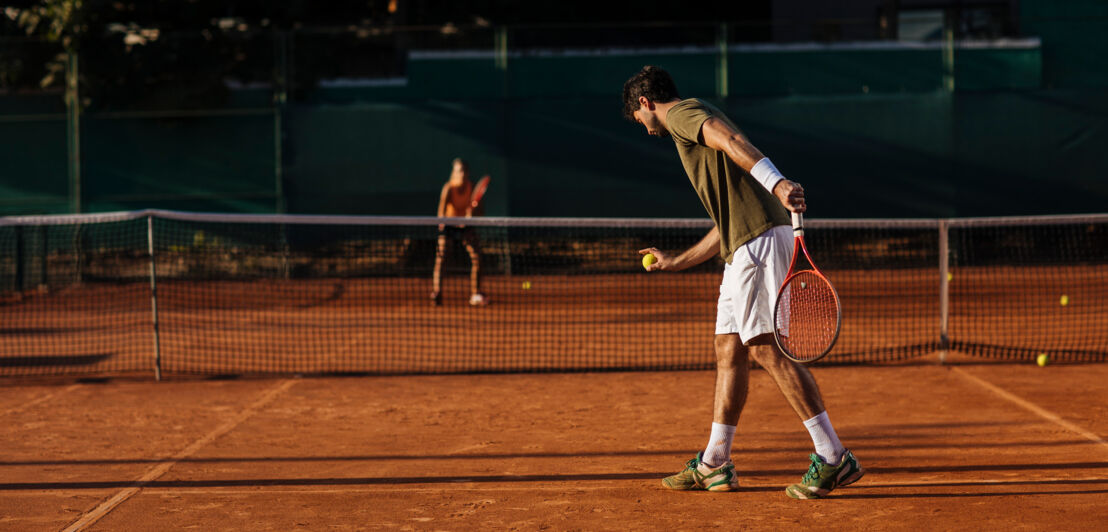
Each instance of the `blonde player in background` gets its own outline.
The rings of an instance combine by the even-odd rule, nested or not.
[[[468,252],[471,264],[470,282],[471,286],[471,295],[468,303],[473,306],[487,306],[488,300],[481,291],[480,258],[480,248],[476,233],[472,227],[440,225],[433,275],[433,287],[431,295],[432,304],[439,307],[442,303],[441,283],[442,279],[442,268],[448,249],[448,239],[460,239]],[[442,189],[437,211],[437,217],[470,217],[481,212],[481,201],[472,201],[474,185],[469,178],[468,164],[460,158],[453,159],[451,176]]]
[[[802,186],[787,179],[746,138],[720,110],[700,99],[681,100],[671,76],[660,68],[647,66],[628,80],[623,87],[624,116],[644,126],[650,135],[672,137],[691,183],[716,226],[701,241],[682,253],[671,255],[652,247],[639,251],[655,255],[656,262],[646,265],[647,271],[678,271],[690,268],[720,254],[726,262],[717,308],[715,347],[717,365],[712,430],[706,449],[688,462],[684,470],[662,480],[665,487],[676,490],[732,491],[739,486],[731,457],[732,441],[748,393],[749,356],[766,369],[808,430],[815,446],[808,472],[799,483],[788,486],[785,493],[797,499],[821,498],[836,488],[858,481],[864,473],[853,454],[842,446],[828,418],[817,383],[808,368],[785,357],[776,346],[773,335],[773,311],[777,290],[786,275],[793,245],[788,211],[804,212],[806,204]]]

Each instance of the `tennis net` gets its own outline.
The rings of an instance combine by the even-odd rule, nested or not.
[[[0,217],[0,375],[105,374],[359,374],[698,369],[714,367],[713,334],[722,263],[717,259],[681,273],[644,273],[637,250],[651,246],[678,252],[696,243],[712,227],[708,220],[566,219],[389,217],[207,214],[166,211],[139,211],[90,215]],[[845,316],[841,337],[823,364],[898,363],[949,352],[988,359],[1029,361],[1046,352],[1056,361],[1092,362],[1108,360],[1108,215],[934,220],[807,220],[805,236],[814,259],[839,290]],[[432,272],[443,222],[450,228],[446,238],[441,307],[432,305]],[[470,258],[465,243],[478,243],[481,287],[489,305],[471,306]]]

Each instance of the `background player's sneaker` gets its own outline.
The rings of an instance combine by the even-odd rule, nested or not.
[[[442,293],[438,291],[432,291],[430,297],[432,306],[441,306],[443,301],[442,297]]]
[[[483,294],[477,293],[473,293],[468,303],[472,306],[484,306],[488,304],[487,298]]]
[[[786,490],[787,495],[795,499],[815,499],[824,497],[834,489],[854,483],[864,475],[864,469],[860,467],[854,455],[850,451],[845,450],[838,466],[829,466],[816,454],[811,454],[810,458],[812,462],[807,472],[800,483],[789,486]]]
[[[729,461],[722,465],[713,468],[701,462],[703,452],[699,452],[696,457],[688,461],[684,470],[674,475],[665,478],[661,481],[665,487],[674,490],[732,491],[738,489],[738,481],[733,462]]]

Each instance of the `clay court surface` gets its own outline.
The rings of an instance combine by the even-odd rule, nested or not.
[[[805,472],[811,440],[764,371],[754,370],[748,407],[740,424],[735,457],[743,488],[737,493],[669,492],[658,480],[680,469],[704,444],[710,419],[711,371],[194,380],[0,381],[0,417],[4,424],[0,470],[0,530],[238,530],[713,529],[815,527],[833,529],[913,530],[918,529],[1093,530],[1108,522],[1108,364],[938,366],[927,362],[909,366],[817,368],[817,373],[839,434],[868,470],[866,478],[822,501],[793,501],[782,490]]]
[[[827,362],[867,364],[816,368],[835,428],[869,471],[861,481],[822,501],[793,501],[783,491],[807,470],[811,439],[764,371],[753,370],[751,395],[735,441],[742,491],[724,494],[668,492],[659,484],[705,446],[711,420],[712,328],[719,274],[594,274],[578,276],[489,276],[486,286],[494,304],[470,309],[463,278],[450,277],[444,307],[430,308],[427,278],[334,279],[197,282],[170,280],[159,285],[160,350],[164,382],[154,382],[150,290],[144,282],[80,285],[7,299],[0,306],[0,419],[0,530],[478,530],[606,530],[784,528],[907,530],[994,529],[1101,529],[1108,517],[1108,365],[1073,362],[1103,359],[1107,319],[1096,306],[1108,289],[1103,266],[955,271],[951,287],[951,340],[1008,357],[1006,362],[953,352],[938,364],[938,269],[833,271],[847,315],[841,339]],[[1042,348],[1058,363],[1039,368],[1029,361]],[[685,368],[691,371],[594,372],[613,368]],[[454,375],[371,375],[371,373],[460,372]]]

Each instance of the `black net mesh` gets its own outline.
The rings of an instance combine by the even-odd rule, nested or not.
[[[158,363],[163,374],[237,374],[420,373],[689,369],[714,367],[712,336],[722,264],[718,259],[681,273],[644,273],[637,250],[651,246],[678,252],[696,243],[711,226],[699,220],[480,219],[444,234],[440,306],[432,303],[432,275],[439,247],[439,219],[408,218],[211,215],[146,211],[71,217],[19,217],[0,220],[0,375],[152,373]],[[944,343],[939,221],[808,221],[806,239],[813,258],[838,290],[844,313],[843,332],[824,364],[885,363],[909,360],[944,349],[990,358],[1030,360],[1042,351],[1061,361],[1102,361],[1108,358],[1108,322],[1102,309],[1108,292],[1108,217],[949,222],[948,343]],[[486,305],[470,305],[474,284],[467,242],[479,249],[479,290]]]

